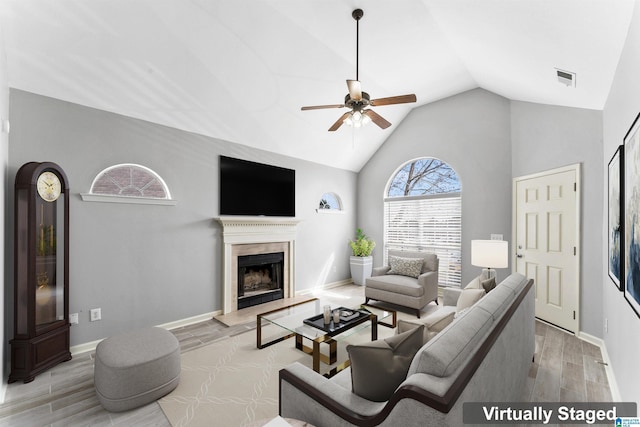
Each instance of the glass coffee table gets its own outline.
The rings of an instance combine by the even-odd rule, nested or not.
[[[396,326],[397,315],[395,311],[364,304],[351,308],[340,307],[354,312],[353,318],[346,320],[341,319],[336,325],[332,318],[328,324],[324,324],[323,315],[323,307],[328,304],[320,299],[314,298],[309,300],[296,303],[257,315],[257,323],[256,342],[257,348],[261,349],[295,336],[295,348],[313,356],[313,370],[320,373],[320,361],[330,366],[337,362],[337,342],[347,338],[370,327],[371,341],[376,340],[378,333],[377,324],[392,328]],[[263,342],[263,326],[274,325],[279,328],[284,335],[280,335],[276,338]],[[350,365],[349,359],[329,371],[325,376],[331,376]],[[327,344],[329,348],[328,355],[320,352],[320,344]],[[311,347],[305,345],[305,340],[311,341]],[[339,309],[335,304],[331,309]]]

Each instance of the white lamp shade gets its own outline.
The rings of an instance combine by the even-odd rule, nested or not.
[[[504,268],[508,267],[508,242],[501,240],[471,240],[471,264],[475,266],[487,268]]]

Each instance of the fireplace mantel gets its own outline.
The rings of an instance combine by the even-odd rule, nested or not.
[[[237,310],[237,292],[235,280],[237,276],[237,256],[240,245],[283,243],[285,248],[288,282],[284,291],[286,297],[294,296],[294,260],[297,226],[300,221],[294,218],[270,217],[246,217],[226,216],[216,218],[221,224],[223,228],[223,241],[224,245],[223,256],[223,315]]]
[[[224,243],[228,242],[238,244],[295,240],[297,228],[297,224],[301,221],[292,218],[272,217],[220,217],[216,219],[223,225],[223,233]]]

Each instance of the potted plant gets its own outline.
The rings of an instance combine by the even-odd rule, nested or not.
[[[364,285],[366,277],[371,277],[373,262],[373,258],[371,254],[376,244],[363,233],[362,229],[358,228],[356,231],[356,239],[349,242],[352,251],[352,255],[350,258],[350,267],[353,283],[359,285]]]

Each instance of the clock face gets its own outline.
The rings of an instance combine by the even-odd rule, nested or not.
[[[44,200],[50,202],[57,200],[61,193],[61,183],[57,175],[49,171],[45,171],[38,177],[37,184],[37,189],[38,193],[42,198]]]

